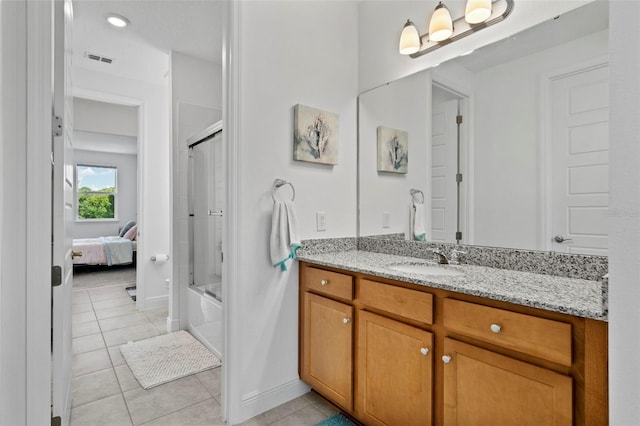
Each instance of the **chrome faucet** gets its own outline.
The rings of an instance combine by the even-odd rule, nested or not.
[[[453,249],[451,252],[451,258],[449,261],[449,263],[454,264],[460,264],[460,260],[459,256],[468,253],[465,251],[460,250],[456,249]]]
[[[449,261],[444,253],[438,249],[433,249],[432,252],[434,255],[434,259],[440,264],[449,264]]]

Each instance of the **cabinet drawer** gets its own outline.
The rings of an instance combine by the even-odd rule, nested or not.
[[[554,362],[570,367],[572,363],[572,337],[571,324],[561,322],[509,311],[451,299],[445,299],[443,310],[443,325],[449,330]]]
[[[353,277],[349,275],[328,271],[311,267],[307,267],[303,269],[303,282],[307,289],[318,293],[335,297],[346,300],[353,300]]]
[[[363,279],[359,281],[358,294],[358,300],[368,306],[426,324],[433,324],[433,296],[429,293],[403,288]]]

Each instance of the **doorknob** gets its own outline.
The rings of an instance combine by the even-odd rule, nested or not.
[[[561,235],[557,235],[554,237],[554,241],[558,243],[564,243],[562,242],[572,241],[572,239],[570,238],[565,238],[565,237]]]
[[[81,257],[83,256],[83,252],[81,251],[72,251],[71,258],[72,256],[72,260],[73,259],[77,257]]]

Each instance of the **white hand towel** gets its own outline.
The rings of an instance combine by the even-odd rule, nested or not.
[[[282,271],[287,271],[286,261],[290,259],[295,259],[296,252],[301,246],[297,231],[297,217],[295,212],[295,208],[292,202],[288,200],[284,201],[276,200],[273,207],[272,224],[270,242],[271,260],[274,267],[280,267]]]
[[[424,204],[414,203],[413,206],[413,239],[417,241],[426,241],[426,233],[424,221]]]

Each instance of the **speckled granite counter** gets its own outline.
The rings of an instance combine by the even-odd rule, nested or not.
[[[436,265],[447,269],[459,271],[464,274],[452,276],[418,274],[391,270],[390,266],[401,264],[436,264],[422,259],[356,250],[314,254],[305,254],[298,256],[298,260],[318,265],[322,265],[441,289],[558,312],[599,320],[607,321],[607,313],[603,296],[603,283],[599,281],[576,279],[470,265]]]

